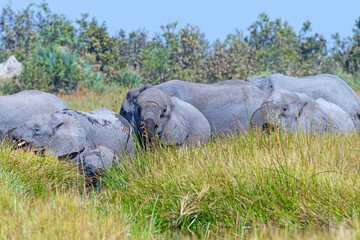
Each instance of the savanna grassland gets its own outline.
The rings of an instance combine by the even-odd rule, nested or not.
[[[85,180],[70,163],[48,156],[38,156],[33,153],[15,150],[4,144],[0,151],[0,238],[29,239],[88,239],[199,238],[304,239],[339,239],[360,237],[360,181],[359,177],[360,163],[360,139],[358,134],[313,136],[299,133],[291,134],[276,130],[272,133],[252,132],[242,136],[222,137],[203,146],[178,148],[172,147],[154,149],[149,152],[141,152],[133,159],[124,161],[120,167],[114,168],[102,178],[100,191],[86,187]],[[113,89],[102,93],[90,91],[79,91],[72,95],[58,94],[72,108],[87,111],[103,106],[118,111],[127,89]]]
[[[360,147],[360,134],[334,135],[308,135],[275,130],[270,133],[253,131],[242,136],[221,137],[202,146],[157,148],[147,152],[140,152],[133,159],[123,161],[120,167],[114,168],[101,178],[101,190],[91,189],[73,164],[49,156],[38,156],[33,153],[15,149],[3,143],[0,148],[0,238],[25,239],[167,239],[171,238],[282,239],[360,239]],[[119,112],[121,103],[129,87],[138,87],[146,83],[159,84],[174,79],[203,83],[214,83],[229,79],[239,79],[266,74],[277,73],[297,77],[327,73],[337,75],[360,94],[360,17],[354,20],[352,36],[342,36],[335,32],[330,40],[312,30],[311,21],[304,22],[300,31],[296,31],[286,20],[272,19],[264,12],[246,29],[237,29],[222,41],[210,42],[199,27],[189,24],[182,27],[175,21],[161,26],[153,38],[145,28],[128,32],[121,30],[113,35],[109,34],[106,24],[87,14],[82,14],[75,21],[63,15],[52,12],[46,1],[16,10],[9,4],[0,12],[0,63],[13,55],[24,65],[21,74],[11,79],[0,79],[0,95],[6,95],[29,89],[36,89],[56,94],[64,100],[72,109],[88,111],[103,107]]]

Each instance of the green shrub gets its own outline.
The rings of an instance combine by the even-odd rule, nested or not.
[[[353,91],[360,91],[360,75],[353,75],[345,72],[342,68],[338,68],[338,69],[335,74],[337,76],[343,80],[351,87],[355,90]]]
[[[80,85],[88,89],[92,89],[99,93],[103,93],[106,89],[107,87],[106,82],[106,78],[104,74],[100,72],[97,72],[97,73],[90,75],[92,73],[89,73],[88,77],[84,79],[84,80],[80,82]],[[90,64],[88,67],[91,68]],[[88,70],[91,71],[91,70],[92,69]]]
[[[70,52],[67,48],[54,45],[51,45],[47,47],[39,47],[35,48],[29,58],[23,62],[24,68],[19,78],[21,86],[20,85],[21,90],[28,89],[36,89],[51,92],[57,92],[61,89],[66,91],[75,90],[79,82],[87,77],[87,73],[83,69],[81,60],[76,53]]]
[[[2,81],[0,85],[0,93],[4,95],[7,95],[15,93],[21,91],[19,85],[16,84],[16,83],[9,81]]]
[[[118,71],[117,78],[114,79],[113,82],[123,87],[131,87],[129,88],[139,87],[141,84],[141,79],[136,73],[136,71],[128,69],[126,69],[122,71]]]

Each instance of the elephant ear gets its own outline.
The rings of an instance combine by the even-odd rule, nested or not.
[[[62,156],[70,154],[75,152],[79,152],[87,146],[86,141],[86,131],[83,125],[77,120],[72,116],[64,114],[54,114],[54,120],[52,124],[53,126],[53,131],[54,135],[48,145],[48,150],[52,155],[57,156]]]
[[[300,112],[299,121],[305,124],[305,126],[301,126],[306,128],[304,130],[308,131],[312,133],[320,133],[327,132],[330,128],[330,120],[328,117],[321,109],[316,103],[305,103],[302,107]]]
[[[273,113],[273,109],[275,109],[275,105],[274,105],[273,101],[267,101],[263,103],[262,104],[256,111],[255,109],[255,111],[250,118],[250,126],[255,129],[256,128],[258,128],[263,129],[263,128],[276,122],[276,121],[275,117]]]
[[[154,87],[150,84],[148,83],[146,84],[140,88],[139,93],[139,94],[147,89]]]
[[[260,89],[268,96],[272,93],[273,89],[273,85],[271,80],[269,76],[263,75],[252,78],[248,78],[244,81],[246,81],[251,83]]]
[[[164,129],[162,134],[161,141],[169,145],[179,144],[183,144],[185,141],[188,135],[190,130],[190,126],[189,123],[179,108],[178,104],[175,103],[172,108],[171,114],[169,120],[166,125]]]

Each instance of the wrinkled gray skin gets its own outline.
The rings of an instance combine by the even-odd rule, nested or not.
[[[32,117],[38,114],[48,113],[52,113],[58,111],[69,108],[66,103],[59,98],[54,95],[47,93],[39,91],[33,90],[26,90],[13,95],[4,96],[0,96],[0,139],[4,139],[2,135],[15,128],[21,129],[25,122],[26,122]]]
[[[159,89],[169,96],[177,98],[192,105],[202,113],[208,121],[210,125],[212,134],[223,133],[235,133],[249,130],[249,120],[254,111],[260,107],[266,96],[261,90],[249,83],[239,80],[230,80],[215,84],[203,84],[180,81],[181,80],[173,80],[154,86],[148,84],[140,88],[133,89],[128,92],[122,104],[120,114],[126,118],[129,122],[134,122],[134,105],[139,94],[146,89],[153,87]]]
[[[109,109],[105,108],[98,108],[94,110],[89,113],[95,113],[99,114],[104,113],[115,113]]]
[[[316,101],[305,94],[299,93],[295,93],[282,89],[278,89],[273,91],[260,108],[254,112],[254,113],[251,117],[251,124],[254,126],[260,126],[264,127],[267,125],[275,125],[286,131],[296,132],[297,131],[302,131],[310,133],[322,133],[330,130],[330,120],[327,114],[323,112],[320,106]]]
[[[160,90],[156,88],[149,88],[140,93],[135,104],[136,111],[134,116],[136,125],[136,129],[140,131],[143,137],[151,143],[157,135],[161,138],[162,143],[169,145],[187,143],[196,144],[207,141],[210,136],[210,125],[204,116],[193,106],[175,97],[170,97]]]
[[[13,136],[17,138],[33,144],[35,148],[42,148],[46,146],[49,152],[56,156],[62,156],[88,149],[94,149],[98,146],[104,146],[115,152],[120,157],[129,154],[134,153],[134,149],[132,139],[130,132],[131,131],[129,123],[117,113],[105,111],[84,112],[67,109],[51,114],[42,114],[35,116],[26,123],[24,128],[20,129],[15,129]]]
[[[341,133],[352,132],[356,131],[356,126],[355,126],[353,121],[349,115],[348,113],[347,113],[341,108],[335,104],[329,102],[322,98],[320,98],[316,100],[322,110],[328,116],[330,123],[331,131]]]
[[[360,99],[352,89],[341,79],[336,76],[328,74],[323,74],[301,78],[296,78],[285,76],[281,74],[274,74],[267,76],[260,76],[253,78],[247,78],[246,81],[253,84],[262,90],[269,96],[275,89],[285,89],[294,92],[304,93],[314,99],[322,98],[327,101],[335,104],[347,112],[354,121],[358,129],[360,128],[360,124],[359,120],[360,114]]]
[[[112,150],[104,146],[100,146],[95,149],[85,150],[76,156],[75,158],[71,159],[71,161],[77,163],[81,173],[84,173],[88,177],[93,177],[98,176],[103,173],[107,171],[113,164],[119,162],[118,157]]]

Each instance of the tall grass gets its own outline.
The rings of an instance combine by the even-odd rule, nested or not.
[[[359,172],[360,168],[360,139],[358,134],[334,135],[309,135],[298,133],[289,134],[276,130],[270,133],[254,132],[242,136],[222,137],[201,146],[156,148],[148,152],[140,152],[134,159],[123,161],[121,166],[115,167],[101,179],[101,191],[94,191],[84,188],[84,180],[73,165],[50,156],[42,157],[29,152],[15,151],[10,146],[2,145],[0,152],[0,238],[61,238],[84,239],[104,238],[108,239],[141,238],[212,238],[293,239],[306,238],[321,239],[325,237],[331,239],[359,237],[360,196],[359,192],[360,186]],[[89,112],[98,107],[107,107],[118,112],[125,90],[113,90],[102,94],[91,92],[80,92],[72,96],[60,95],[72,108]]]
[[[330,227],[339,225],[352,226],[357,223],[360,207],[359,182],[358,175],[360,153],[357,148],[360,143],[358,135],[334,136],[311,136],[303,134],[286,134],[279,131],[269,134],[258,133],[230,138],[222,138],[200,147],[179,149],[169,148],[157,150],[150,154],[141,155],[134,161],[124,162],[123,167],[112,171],[104,181],[106,188],[102,202],[115,211],[129,211],[139,221],[144,223],[152,221],[159,230],[180,229],[205,230],[208,225],[233,228],[235,227],[273,225],[285,227]]]
[[[0,179],[0,183],[2,187],[0,190],[0,207],[1,211],[0,216],[0,238],[3,239],[108,239],[113,238],[124,239],[128,237],[128,230],[122,220],[111,214],[107,215],[103,215],[93,212],[91,207],[89,207],[87,201],[73,193],[64,193],[58,194],[44,198],[26,197],[10,188],[3,179]]]
[[[64,93],[57,94],[62,99],[68,104],[70,108],[83,111],[91,111],[97,108],[107,108],[117,113],[121,112],[120,111],[121,105],[124,98],[129,89],[125,88],[109,88],[106,92],[102,93],[91,91],[85,89],[83,90],[79,90],[73,95],[68,95]]]

